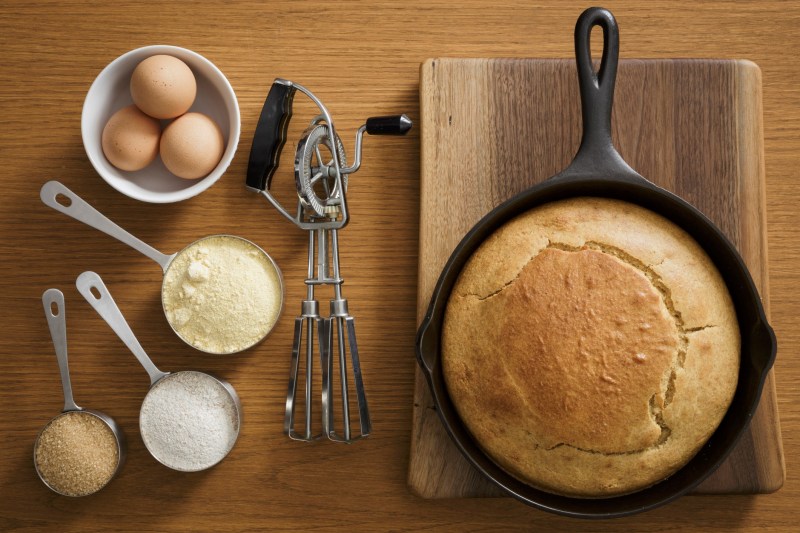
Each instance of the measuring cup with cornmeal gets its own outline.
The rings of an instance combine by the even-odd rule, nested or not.
[[[34,447],[34,465],[39,478],[52,490],[62,495],[76,497],[93,494],[107,485],[120,469],[125,457],[125,443],[123,434],[113,419],[104,413],[79,407],[73,399],[68,363],[64,296],[58,289],[49,289],[41,296],[60,370],[64,397],[63,412],[51,420],[38,434]]]
[[[213,354],[231,354],[243,351],[259,343],[271,332],[282,310],[284,289],[281,272],[274,260],[261,248],[247,239],[225,234],[207,236],[193,242],[177,253],[170,255],[163,254],[126,231],[96,210],[61,183],[51,180],[42,187],[40,197],[46,205],[107,234],[126,244],[158,263],[164,272],[161,294],[162,306],[168,322],[173,330],[183,341],[201,351]]]
[[[193,472],[208,469],[222,461],[232,449],[238,437],[241,418],[241,404],[233,387],[225,381],[206,373],[195,371],[164,372],[158,369],[141,346],[99,275],[93,272],[84,272],[76,280],[77,289],[136,357],[150,377],[150,389],[142,403],[139,419],[141,437],[150,454],[163,465],[178,471]]]

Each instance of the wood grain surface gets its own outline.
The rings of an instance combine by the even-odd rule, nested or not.
[[[250,140],[269,84],[278,76],[299,81],[319,95],[332,112],[350,151],[353,133],[367,116],[404,111],[419,123],[419,67],[431,57],[572,58],[574,21],[587,4],[576,2],[477,1],[197,2],[10,0],[0,4],[0,177],[0,276],[3,300],[0,309],[0,389],[7,411],[0,424],[0,530],[50,531],[435,530],[653,531],[730,530],[789,531],[795,529],[800,482],[795,469],[800,456],[800,390],[798,274],[797,155],[800,151],[799,64],[792,53],[800,47],[800,6],[795,2],[610,1],[606,4],[619,20],[623,58],[747,58],[760,65],[763,81],[763,126],[771,316],[781,345],[774,373],[787,468],[787,483],[773,495],[691,496],[644,515],[608,522],[584,522],[548,515],[506,498],[426,500],[412,494],[407,485],[414,391],[417,271],[419,242],[419,128],[403,139],[366,138],[362,170],[353,176],[349,198],[353,222],[341,233],[342,269],[351,310],[357,321],[362,362],[375,434],[353,446],[290,443],[281,432],[293,319],[304,293],[305,237],[243,185]],[[120,195],[96,176],[81,145],[80,118],[84,95],[100,70],[124,51],[159,42],[183,46],[205,55],[225,73],[237,94],[242,118],[242,141],[230,169],[218,183],[196,198],[172,206],[144,204]],[[199,236],[226,231],[252,239],[270,252],[284,271],[287,288],[286,310],[275,332],[259,347],[234,357],[208,357],[185,346],[170,332],[159,303],[160,270],[150,259],[42,205],[37,196],[42,182],[58,178],[127,229],[163,252],[175,251]],[[245,411],[240,441],[225,462],[205,473],[182,474],[165,469],[146,454],[137,430],[138,409],[148,385],[146,373],[74,289],[74,279],[87,268],[100,272],[145,348],[165,370],[206,369],[226,378],[238,389]],[[62,408],[59,374],[39,299],[49,286],[65,292],[73,387],[78,404],[103,410],[115,417],[129,435],[129,456],[120,476],[98,495],[82,499],[59,498],[39,483],[32,466],[32,446],[38,430]],[[291,191],[288,174],[275,178]],[[470,198],[454,198],[454,212]],[[544,153],[559,146],[531,147]]]
[[[569,60],[433,59],[421,67],[421,193],[418,319],[421,323],[440,272],[451,253],[466,232],[497,204],[567,167],[579,143],[582,126],[575,62]],[[617,100],[612,117],[612,134],[622,155],[637,171],[655,183],[691,201],[726,233],[748,264],[756,284],[768,305],[760,69],[753,62],[724,60],[622,60],[617,77]],[[410,488],[423,497],[438,498],[498,495],[498,489],[475,473],[439,424],[436,408],[422,372],[417,370],[409,476]],[[786,476],[773,378],[769,376],[762,400],[741,442],[721,468],[697,489],[703,493],[770,493],[781,487]],[[463,196],[471,198],[452,216],[452,201]]]

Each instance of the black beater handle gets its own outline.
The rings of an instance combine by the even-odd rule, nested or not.
[[[250,152],[246,180],[246,184],[249,188],[259,191],[270,190],[271,180],[279,165],[280,154],[286,142],[289,123],[292,115],[292,102],[297,89],[291,85],[276,80],[271,87],[261,112],[255,132]]]

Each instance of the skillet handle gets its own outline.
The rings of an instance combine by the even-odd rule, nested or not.
[[[767,322],[765,317],[761,317],[755,325],[750,335],[751,346],[749,348],[750,353],[757,354],[753,359],[752,362],[761,378],[762,384],[767,374],[773,366],[777,353],[777,339],[774,330]]]
[[[642,179],[621,157],[614,146],[611,134],[611,118],[619,52],[619,30],[614,16],[606,8],[592,7],[583,12],[576,23],[575,32],[575,50],[581,99],[583,130],[580,148],[572,162],[562,175],[584,175],[597,176],[601,175],[611,178],[617,176]],[[599,71],[595,72],[592,64],[590,43],[591,31],[594,26],[600,26],[603,30],[603,51]]]
[[[431,316],[431,310],[429,309],[418,331],[416,342],[416,352],[417,360],[423,372],[427,375],[427,379],[431,379],[438,357],[439,330]]]

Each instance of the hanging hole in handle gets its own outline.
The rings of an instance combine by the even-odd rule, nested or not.
[[[607,93],[609,107],[617,68],[619,49],[619,32],[616,20],[611,12],[602,8],[594,7],[584,11],[577,21],[575,29],[575,50],[579,73],[579,78],[582,89],[582,95],[587,96],[584,91]],[[600,57],[599,69],[595,72],[591,48],[591,35],[595,33],[595,48],[599,48],[602,42],[602,50]],[[594,32],[602,31],[602,39],[596,38],[601,35]]]
[[[605,48],[605,32],[602,26],[598,23],[591,28],[588,41],[590,57],[589,57],[594,75],[599,78],[600,71],[602,64],[602,59]]]
[[[59,307],[57,303],[57,302],[54,301],[50,303],[50,312],[52,317],[58,317],[60,313]]]
[[[92,285],[89,289],[90,294],[97,300],[101,300],[102,296],[98,288]]]
[[[72,199],[65,195],[61,193],[57,193],[55,197],[55,201],[60,205],[67,208],[71,206],[72,204]]]
[[[600,85],[604,78],[604,71],[608,65],[608,58],[610,51],[609,32],[612,30],[607,26],[608,22],[604,19],[600,18],[593,22],[586,35],[586,49],[588,53],[588,59],[590,68],[596,84]]]

